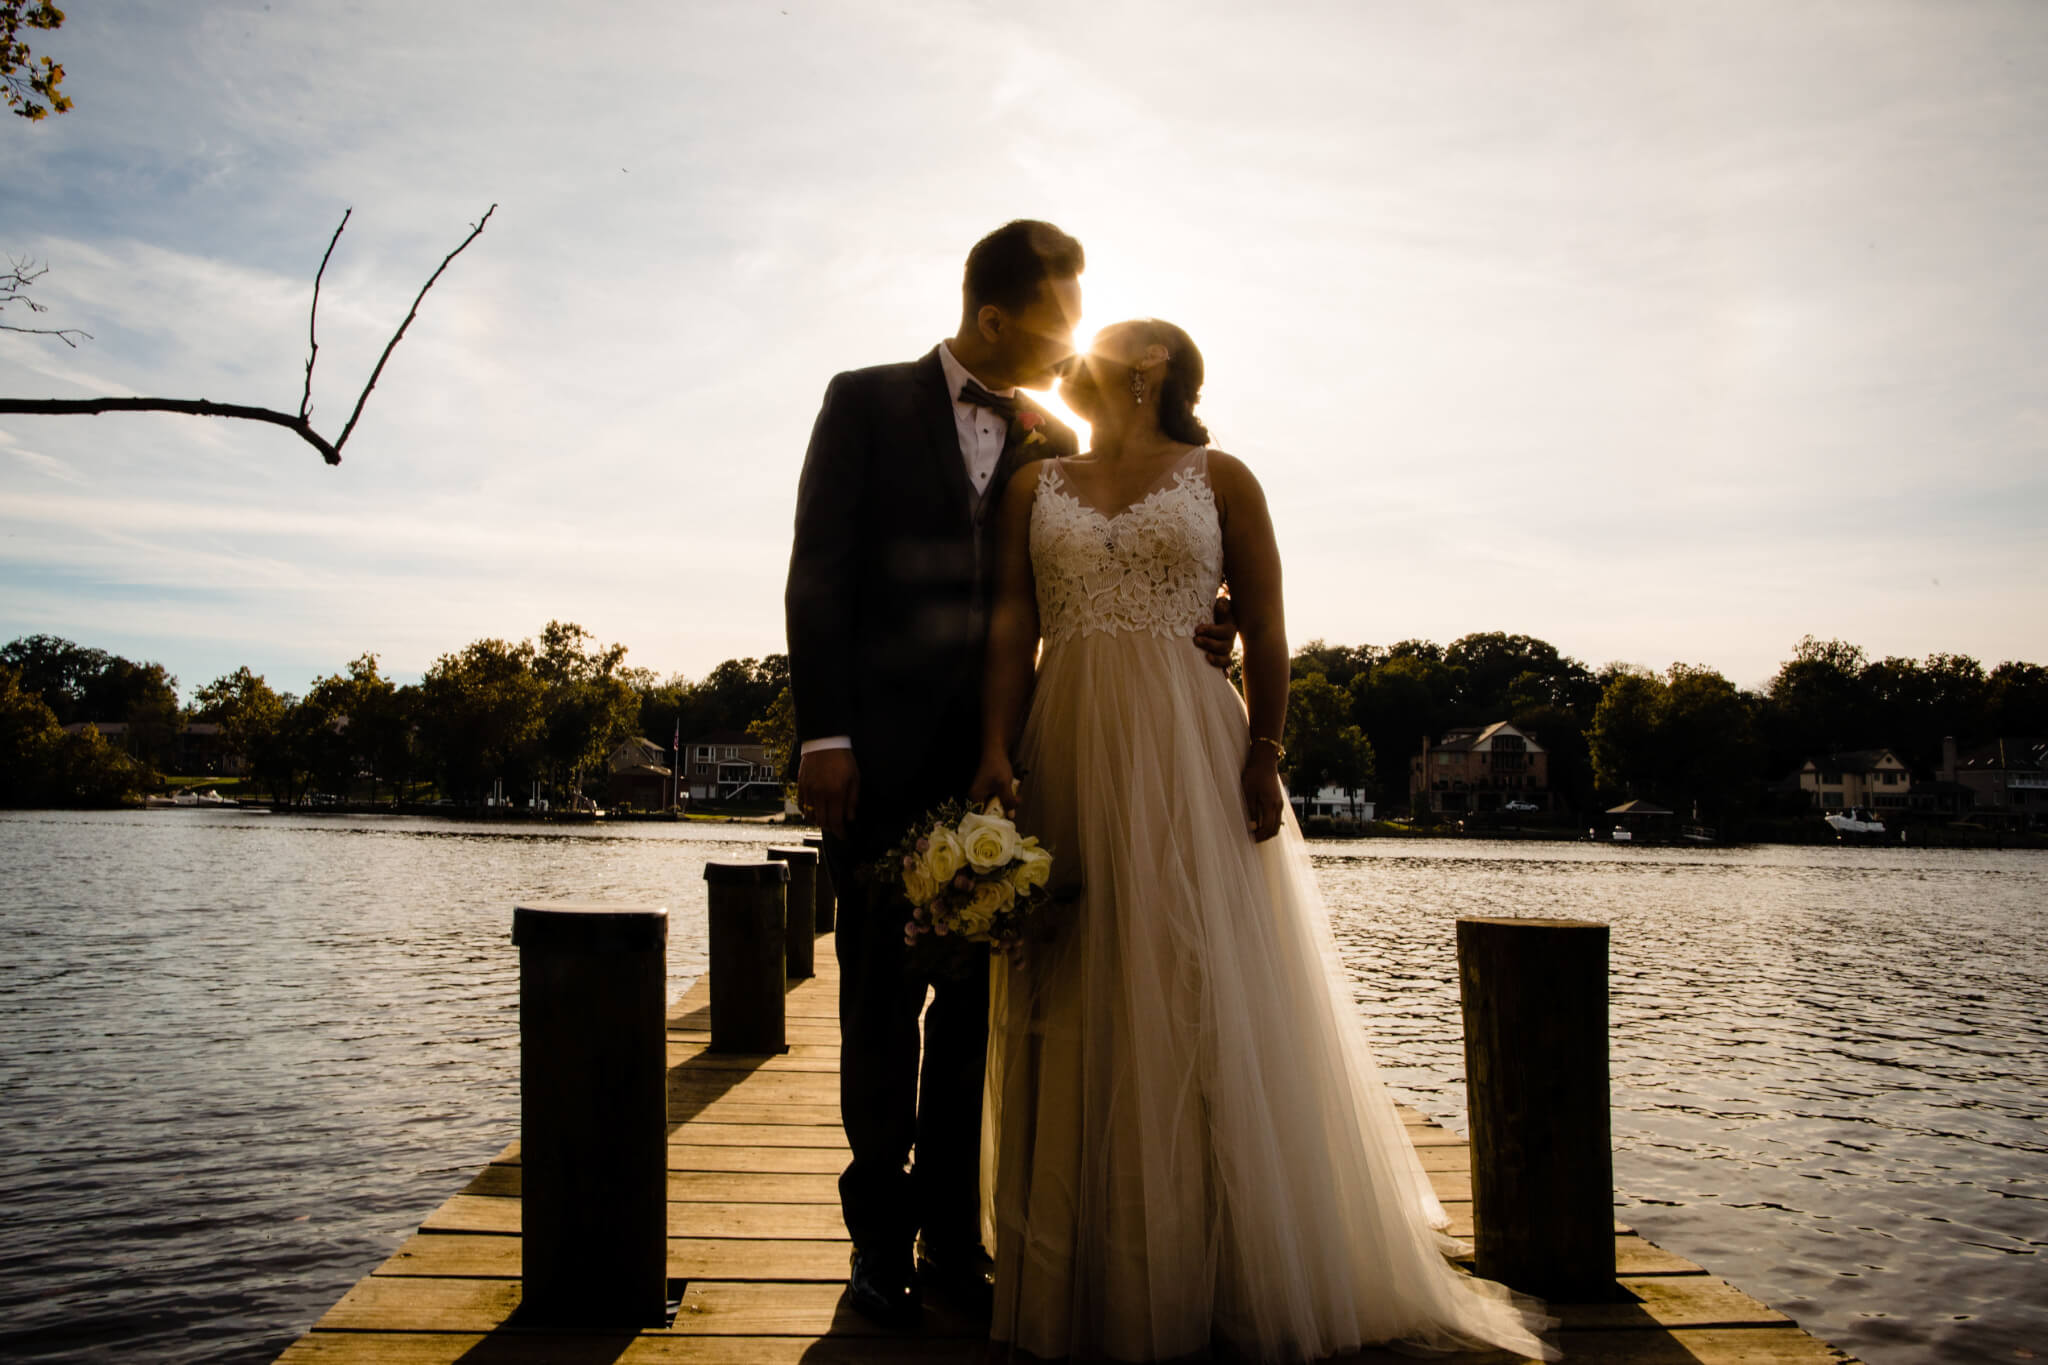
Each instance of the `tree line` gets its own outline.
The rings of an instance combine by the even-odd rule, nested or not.
[[[579,624],[552,621],[532,640],[481,639],[437,659],[416,684],[395,684],[369,652],[295,696],[244,666],[198,687],[185,702],[167,670],[43,634],[0,646],[0,804],[65,805],[113,803],[160,784],[187,724],[214,723],[250,781],[279,801],[296,802],[310,792],[437,795],[474,803],[495,787],[523,793],[533,783],[559,804],[604,778],[606,757],[622,739],[751,732],[786,773],[795,743],[785,655],[725,660],[696,681],[627,665],[625,645],[601,643]],[[1426,640],[1351,646],[1312,641],[1295,652],[1287,731],[1286,779],[1297,794],[1332,786],[1362,790],[1393,809],[1407,805],[1409,758],[1453,728],[1511,720],[1549,751],[1551,791],[1575,813],[1637,796],[1728,823],[1767,806],[1766,787],[1815,755],[1886,746],[1923,776],[1938,767],[1944,736],[1966,749],[1999,737],[2048,734],[2048,667],[2014,660],[1988,667],[1964,654],[1874,658],[1846,641],[1802,639],[1761,691],[1746,691],[1705,665],[1677,664],[1660,673],[1618,663],[1591,668],[1537,637],[1484,631],[1442,645]],[[62,729],[75,721],[126,723],[121,743]]]
[[[604,779],[609,753],[625,738],[689,736],[769,725],[779,709],[788,715],[786,657],[727,659],[698,681],[628,666],[625,645],[601,643],[579,624],[550,621],[535,640],[481,639],[437,659],[416,684],[398,684],[383,674],[377,655],[365,652],[336,673],[316,679],[303,695],[279,691],[246,665],[200,686],[181,705],[177,680],[158,663],[140,663],[44,634],[15,639],[0,650],[0,805],[110,805],[161,785],[179,750],[179,733],[194,722],[220,726],[221,748],[241,761],[243,779],[282,803],[298,803],[310,792],[366,792],[371,801],[426,789],[459,802],[475,803],[498,786],[523,794],[534,781],[559,806]],[[124,722],[128,732],[114,745],[92,728],[70,735],[62,727],[78,722]]]
[[[1288,725],[1289,785],[1298,793],[1328,786],[1358,788],[1405,809],[1411,756],[1452,728],[1508,721],[1533,734],[1550,755],[1550,787],[1568,809],[1581,813],[1636,796],[1725,823],[1767,809],[1769,784],[1795,771],[1808,757],[1886,746],[1918,774],[1933,775],[1946,736],[1964,750],[1997,738],[2048,733],[2048,667],[2010,660],[1990,668],[1962,653],[1873,659],[1853,643],[1805,637],[1760,691],[1746,691],[1705,665],[1676,663],[1662,673],[1616,662],[1592,669],[1537,637],[1485,631],[1443,645],[1416,639],[1385,646],[1333,646],[1314,640],[1295,653]]]

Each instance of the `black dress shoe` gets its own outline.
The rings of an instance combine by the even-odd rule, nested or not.
[[[908,1258],[902,1255],[886,1256],[857,1249],[852,1254],[848,1296],[851,1306],[864,1317],[878,1325],[895,1328],[906,1328],[917,1324],[921,1307],[921,1293]]]
[[[984,1323],[992,1317],[994,1304],[994,1263],[980,1245],[973,1245],[963,1248],[933,1248],[920,1239],[917,1245],[915,1266],[919,1283],[937,1292],[956,1308]]]

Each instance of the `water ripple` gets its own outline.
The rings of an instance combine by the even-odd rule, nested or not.
[[[515,1130],[518,1002],[508,908],[524,898],[641,900],[670,906],[672,992],[704,969],[703,861],[752,856],[787,833],[746,827],[494,828],[434,822],[182,812],[0,815],[0,922],[12,950],[0,966],[0,1187],[9,1235],[0,1245],[0,1357],[28,1360],[268,1361],[391,1250]],[[1315,848],[1343,954],[1391,1081],[1410,1103],[1460,1124],[1464,1103],[1452,923],[1462,913],[1596,918],[1612,925],[1613,1102],[1622,1216],[1877,1365],[2022,1358],[2048,1327],[2039,1274],[2048,1184],[2047,862],[2030,854],[1885,850],[1619,850],[1590,846],[1383,841]]]

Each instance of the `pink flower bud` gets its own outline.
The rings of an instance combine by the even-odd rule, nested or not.
[[[956,888],[962,891],[969,891],[973,885],[973,879],[969,873],[963,871],[956,874],[953,883]]]
[[[920,837],[916,842],[915,846],[918,852],[923,853],[928,852],[930,847],[930,842],[928,838]]]
[[[902,865],[906,870],[915,869],[918,865],[918,859],[914,856],[909,854],[905,854],[902,859]]]

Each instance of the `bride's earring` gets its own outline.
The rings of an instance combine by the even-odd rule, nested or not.
[[[1133,369],[1130,381],[1130,387],[1135,404],[1143,405],[1146,388],[1141,372]]]

